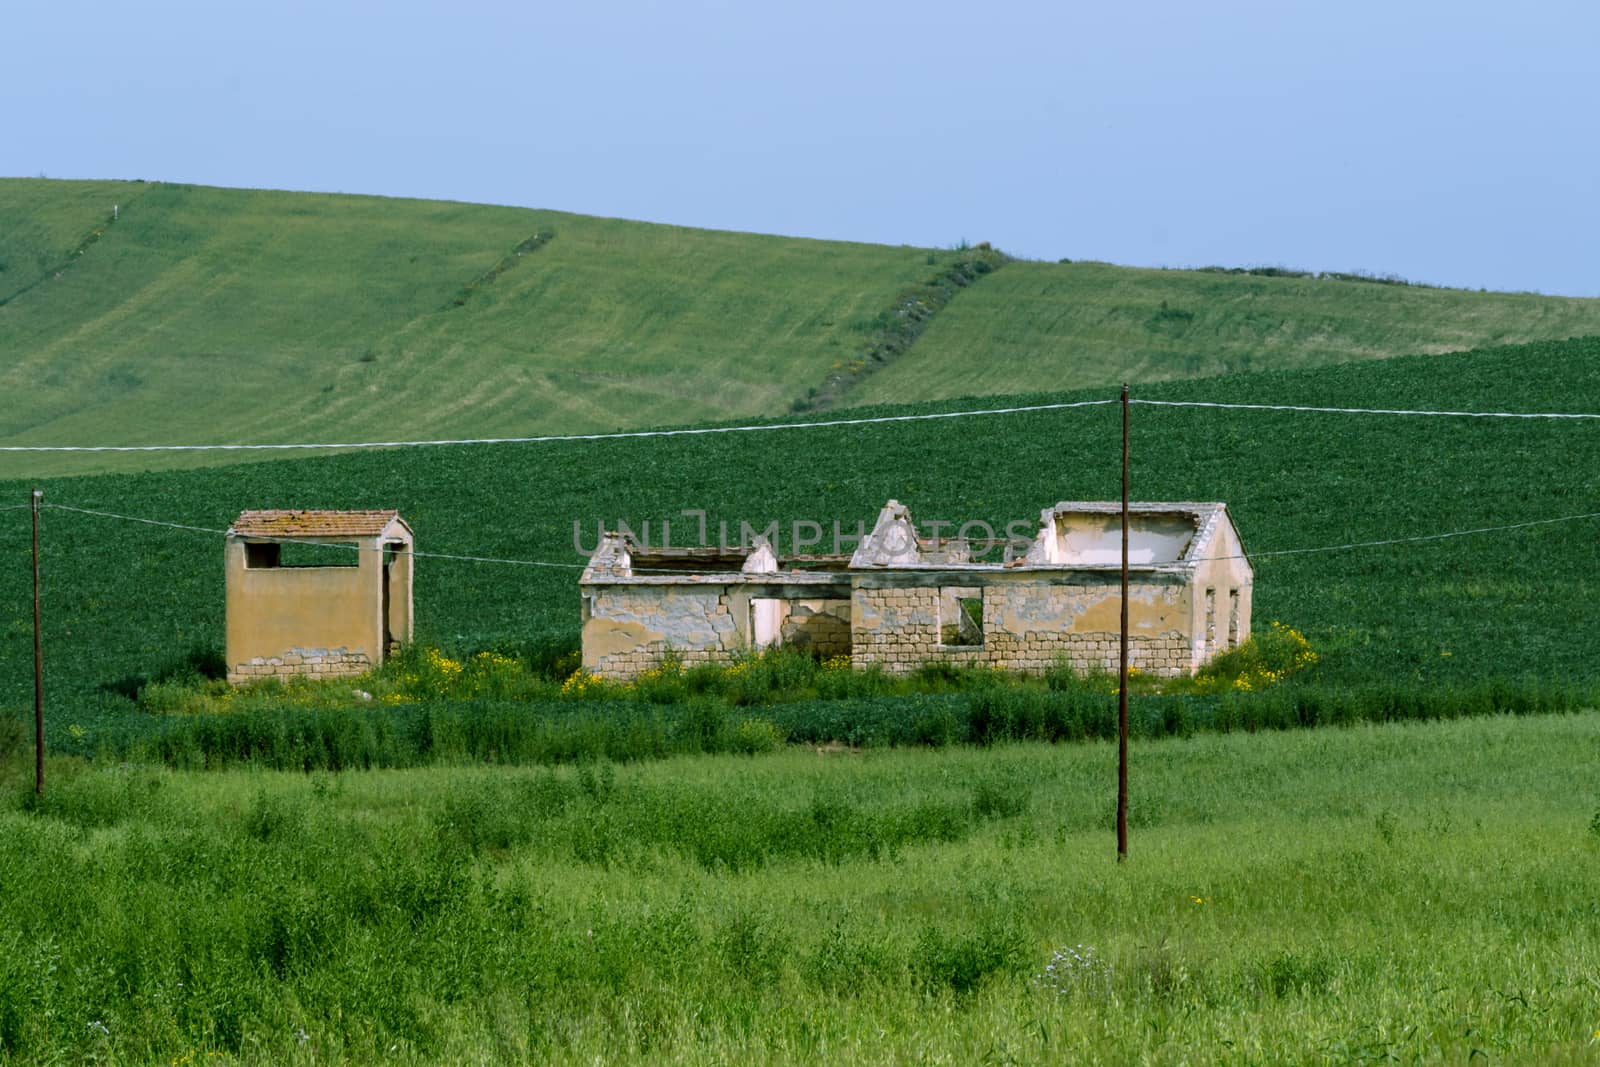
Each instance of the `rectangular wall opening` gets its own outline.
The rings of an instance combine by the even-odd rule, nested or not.
[[[266,543],[246,542],[244,546],[245,556],[245,565],[247,569],[268,569],[280,566],[281,545],[274,543]]]
[[[360,562],[360,546],[354,542],[329,542],[283,541],[279,542],[244,542],[245,563],[246,569],[261,569],[311,567],[358,567]]]
[[[1064,511],[1057,513],[1054,520],[1058,555],[1063,562],[1099,566],[1120,564],[1122,556],[1121,514]],[[1197,530],[1198,520],[1195,514],[1184,512],[1141,512],[1133,512],[1129,518],[1129,563],[1140,566],[1174,562],[1184,558]]]
[[[966,647],[981,646],[984,642],[982,591],[980,587],[945,587],[940,589],[939,631],[941,644],[948,646]]]
[[[785,614],[783,600],[774,598],[752,598],[750,603],[752,643],[753,647],[759,650],[780,645],[783,619]]]
[[[394,637],[392,627],[392,595],[391,582],[393,557],[389,546],[385,546],[383,567],[381,573],[381,613],[383,634],[382,639],[382,649],[385,656],[398,651],[398,644]]]
[[[1231,650],[1239,646],[1240,640],[1240,594],[1238,589],[1229,590],[1229,611],[1227,641],[1227,648]]]
[[[1214,654],[1217,650],[1216,617],[1217,598],[1215,588],[1206,588],[1205,593],[1205,651],[1207,656]]]

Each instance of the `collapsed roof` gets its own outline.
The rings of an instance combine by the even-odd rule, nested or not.
[[[919,536],[907,506],[890,499],[881,510],[872,531],[861,540],[851,555],[779,556],[763,537],[747,545],[698,548],[649,548],[625,533],[604,534],[581,578],[584,583],[615,581],[769,582],[775,577],[822,581],[842,571],[921,570],[1117,570],[1121,564],[1121,503],[1100,501],[1066,501],[1041,510],[1039,528],[1031,541],[1006,542],[1005,559],[995,562],[973,561],[974,546],[959,538],[926,538]],[[1235,532],[1227,544],[1219,533],[1225,524],[1232,529],[1225,504],[1218,502],[1145,502],[1129,505],[1129,565],[1133,570],[1190,573],[1207,560],[1237,556],[1250,566]],[[993,545],[983,544],[977,553],[984,556]]]

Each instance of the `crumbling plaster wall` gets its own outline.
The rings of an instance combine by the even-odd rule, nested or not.
[[[247,568],[244,541],[233,540],[225,545],[226,586],[225,590],[226,656],[231,680],[238,681],[266,674],[316,674],[304,660],[306,652],[338,650],[338,663],[349,663],[359,656],[365,670],[383,657],[382,557],[373,540],[363,540],[356,567]],[[353,668],[339,673],[360,673]]]
[[[1111,514],[1067,512],[1054,517],[1055,541],[1052,561],[1064,564],[1111,565],[1121,561],[1121,512]],[[1129,515],[1129,562],[1134,566],[1173,562],[1179,559],[1197,534],[1193,516],[1179,513],[1140,513]]]
[[[608,586],[588,589],[582,636],[583,668],[590,673],[606,678],[628,678],[659,665],[669,649],[686,664],[705,662],[730,662],[735,651],[749,646],[750,594],[726,583]]]
[[[837,596],[778,596],[780,590],[755,584],[709,582],[692,584],[622,585],[585,587],[582,639],[583,668],[603,678],[626,679],[659,665],[669,651],[685,664],[733,662],[737,653],[753,647],[752,600],[780,599],[780,644],[803,648],[825,656],[850,653],[850,601]]]
[[[1253,581],[1251,569],[1243,556],[1243,548],[1230,523],[1221,521],[1206,551],[1206,558],[1196,564],[1191,625],[1193,669],[1197,669],[1213,656],[1247,640],[1251,634],[1252,587]]]

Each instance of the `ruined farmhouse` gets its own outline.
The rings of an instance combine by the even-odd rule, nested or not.
[[[413,534],[397,511],[248,510],[241,513],[227,532],[225,545],[226,659],[229,681],[237,683],[275,676],[309,675],[315,677],[362,674],[381,664],[390,651],[411,640],[413,625]]]
[[[1063,661],[1081,672],[1116,669],[1120,628],[1121,504],[1106,502],[1064,502],[1043,510],[1037,534],[998,562],[976,562],[965,542],[922,539],[906,507],[891,499],[853,554],[780,556],[764,540],[736,548],[650,549],[623,533],[603,535],[581,578],[583,668],[602,677],[624,679],[657,665],[670,653],[686,664],[731,662],[742,653],[778,646],[799,647],[900,673],[937,661],[1037,672]],[[1160,677],[1191,673],[1217,653],[1249,638],[1253,572],[1227,509],[1222,503],[1143,503],[1131,505],[1129,524],[1130,664]]]

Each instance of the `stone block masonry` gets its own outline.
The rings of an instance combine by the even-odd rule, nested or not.
[[[1116,586],[1103,582],[1064,583],[1010,578],[969,588],[928,585],[856,586],[850,599],[795,599],[785,604],[778,643],[824,656],[850,654],[856,667],[878,666],[890,673],[909,673],[932,661],[1037,673],[1064,664],[1079,673],[1114,672],[1118,666],[1120,608]],[[659,666],[670,655],[687,667],[702,664],[728,665],[755,647],[741,622],[751,614],[751,596],[734,588],[712,584],[695,587],[618,587],[595,591],[585,629],[585,669],[600,677],[624,681]],[[1186,627],[1188,600],[1183,587],[1153,582],[1130,590],[1134,628],[1130,638],[1130,666],[1154,676],[1175,677],[1193,670],[1193,645]],[[968,644],[949,640],[967,633],[956,613],[971,610],[973,602],[981,603],[982,635]]]
[[[694,587],[641,586],[615,588],[596,592],[585,627],[585,669],[600,677],[622,680],[658,666],[670,653],[687,667],[704,663],[731,663],[734,651],[746,644],[739,633],[739,614],[749,615],[748,597],[739,598],[726,587],[713,585]]]
[[[621,586],[595,591],[584,626],[584,669],[602,678],[625,680],[658,666],[670,655],[687,667],[703,664],[730,665],[757,647],[752,624],[753,603],[762,599],[760,591],[733,585],[704,584],[693,586]],[[851,653],[850,601],[833,596],[782,598],[776,623],[778,644],[806,650],[822,657]]]
[[[972,644],[945,643],[955,628],[953,620],[941,616],[954,601],[935,586],[856,589],[853,604],[853,660],[857,668],[876,664],[889,673],[909,673],[930,661],[1038,673],[1063,663],[1080,674],[1117,670],[1119,658],[1119,633],[1106,625],[1121,612],[1114,588],[1033,583],[991,585],[975,592],[982,601],[983,637]],[[1191,643],[1182,627],[1181,599],[1158,587],[1134,590],[1130,600],[1141,599],[1138,628],[1130,637],[1130,665],[1154,676],[1175,677],[1191,670]]]
[[[821,657],[848,655],[852,652],[851,616],[851,602],[846,599],[821,599],[809,601],[797,601],[787,604],[787,615],[782,624],[780,643],[785,646],[805,649]]]
[[[269,678],[309,677],[315,679],[354,676],[370,672],[374,666],[364,649],[330,648],[315,649],[297,648],[288,650],[280,656],[268,657],[254,657],[245,663],[230,665],[227,678],[231,684],[242,684]]]

